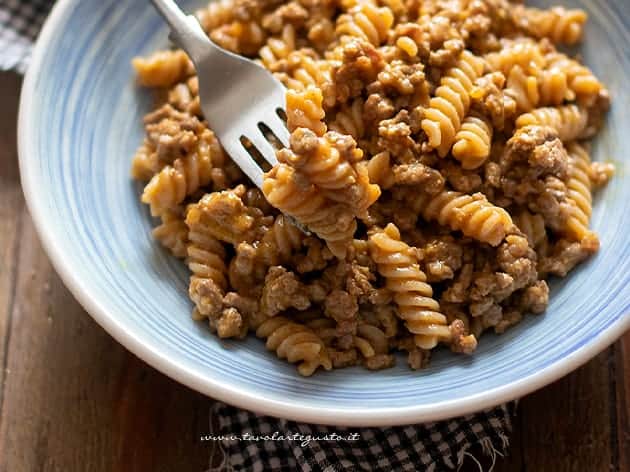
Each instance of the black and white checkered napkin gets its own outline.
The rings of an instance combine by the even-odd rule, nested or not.
[[[508,439],[514,407],[512,403],[474,414],[446,421],[387,428],[343,428],[304,424],[286,420],[261,416],[217,402],[212,409],[213,416],[218,419],[218,429],[202,439],[220,444],[223,454],[223,462],[211,468],[209,472],[230,471],[271,471],[292,472],[296,470],[319,472],[355,471],[398,472],[436,472],[460,467],[466,455],[471,456],[473,461],[479,463],[469,451],[474,446],[479,446],[473,450],[491,456],[493,464],[497,454],[503,455],[508,445]]]
[[[54,2],[50,0],[0,0],[0,70],[15,70],[23,73],[29,61],[33,43],[39,32],[44,21]]]
[[[482,452],[489,455],[502,454],[507,446],[514,405],[505,405],[472,415],[447,421],[384,429],[376,428],[348,429],[318,426],[261,416],[217,402],[213,409],[213,417],[218,420],[218,431],[202,439],[208,440],[220,445],[224,453],[223,463],[216,470],[247,471],[294,471],[300,468],[305,471],[371,470],[376,471],[438,471],[459,466],[471,447],[477,445]],[[14,70],[24,73],[29,61],[33,43],[53,2],[49,0],[0,0],[0,70]]]

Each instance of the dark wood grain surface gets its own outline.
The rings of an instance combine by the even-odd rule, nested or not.
[[[211,400],[167,378],[133,356],[96,325],[73,298],[54,271],[41,247],[25,205],[19,181],[16,146],[16,122],[20,80],[15,74],[0,74],[0,254],[0,472],[45,471],[75,472],[92,471],[205,471],[212,456],[209,445],[200,441],[200,436],[208,432]],[[508,457],[497,457],[493,471],[564,472],[630,472],[630,338],[629,334],[580,369],[552,385],[521,400],[516,417]],[[461,471],[477,471],[479,467],[468,458]],[[482,468],[489,471],[491,460],[483,459]]]

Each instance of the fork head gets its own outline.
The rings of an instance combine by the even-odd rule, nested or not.
[[[276,150],[269,139],[269,131],[277,138],[277,142],[284,147],[288,146],[289,134],[282,116],[284,114],[286,89],[270,72],[254,62],[220,48],[209,39],[194,17],[188,16],[186,28],[173,29],[173,39],[185,49],[195,64],[199,82],[199,92],[202,111],[210,127],[216,134],[224,148],[235,162],[258,187],[262,187],[263,171],[253,158],[243,142],[249,142],[271,167],[277,163]]]
[[[199,91],[202,110],[210,126],[214,130],[226,151],[258,187],[262,186],[262,172],[244,146],[244,138],[251,143],[271,166],[277,163],[274,147],[268,138],[269,130],[284,147],[288,145],[289,133],[280,114],[284,114],[286,89],[273,75],[254,62],[213,46],[202,60],[196,64],[199,81]],[[257,168],[250,171],[251,165]]]

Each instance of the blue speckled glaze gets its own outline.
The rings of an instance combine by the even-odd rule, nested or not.
[[[568,372],[610,343],[629,326],[630,300],[630,166],[628,125],[630,61],[630,17],[623,1],[567,0],[563,4],[585,8],[590,14],[587,39],[581,50],[586,62],[610,88],[614,101],[608,124],[594,146],[595,159],[612,159],[619,169],[615,178],[596,198],[592,225],[601,237],[601,252],[561,282],[553,283],[550,307],[544,316],[529,317],[502,336],[484,335],[474,356],[469,358],[439,351],[426,371],[410,372],[403,361],[394,369],[370,373],[357,367],[301,378],[293,368],[266,351],[260,340],[221,341],[211,335],[204,324],[191,321],[185,266],[160,249],[150,236],[152,222],[146,208],[138,202],[139,188],[129,177],[130,160],[143,135],[141,118],[149,109],[150,97],[134,84],[130,59],[166,45],[166,27],[145,1],[63,0],[58,4],[38,46],[32,69],[25,84],[20,120],[20,160],[25,193],[46,248],[66,283],[99,323],[135,353],[169,375],[208,394],[254,410],[304,420],[328,423],[366,425],[406,423],[464,413],[522,395]],[[198,2],[181,2],[191,7]]]

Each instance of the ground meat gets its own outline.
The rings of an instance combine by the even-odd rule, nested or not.
[[[224,309],[220,317],[216,322],[216,330],[218,337],[223,338],[244,337],[247,333],[247,326],[238,310],[235,308],[232,307]]]
[[[364,360],[364,364],[367,369],[372,370],[379,370],[389,368],[395,366],[395,357],[390,354],[377,354]]]
[[[553,128],[535,125],[531,125],[519,129],[508,141],[501,162],[502,170],[504,175],[509,175],[510,171],[514,173],[517,169],[521,178],[533,179],[545,175],[552,175],[560,179],[566,178],[569,166],[569,157],[562,143],[558,138],[557,133]],[[514,169],[518,164],[527,165],[522,168]]]
[[[504,242],[497,249],[488,249],[485,254],[477,247],[474,252],[476,260],[470,261],[470,254],[464,251],[461,269],[442,293],[439,302],[452,313],[454,317],[458,317],[458,313],[468,314],[474,318],[479,318],[483,326],[495,326],[503,317],[503,308],[501,304],[515,292],[534,283],[537,279],[536,254],[530,247],[526,238],[518,234],[507,235]]]
[[[536,191],[527,203],[529,208],[532,212],[541,214],[550,228],[556,231],[560,231],[565,227],[567,219],[571,216],[574,208],[574,203],[569,197],[567,188],[564,182],[553,176],[548,176],[542,181],[535,181],[530,187]],[[524,199],[518,199],[517,203],[525,203]]]
[[[467,354],[471,354],[477,347],[477,341],[474,335],[468,334],[466,331],[464,323],[460,320],[456,320],[450,325],[451,337],[451,350],[454,352],[458,352]]]
[[[528,207],[532,212],[541,214],[551,229],[558,231],[563,228],[574,207],[569,197],[567,188],[564,182],[568,173],[569,157],[562,143],[557,137],[557,133],[552,128],[537,126],[527,126],[517,131],[513,137],[508,141],[498,165],[487,165],[485,169],[486,184],[498,186],[500,191],[508,201],[499,203],[514,203]]]
[[[341,54],[342,58],[341,65],[333,70],[332,77],[332,85],[334,88],[334,98],[336,102],[343,103],[359,95],[367,85],[375,80],[378,74],[384,67],[385,63],[380,52],[370,43],[361,39],[353,39],[342,46]],[[324,93],[326,96],[330,95],[325,86]]]
[[[236,291],[254,298],[259,297],[262,291],[262,283],[265,278],[267,268],[263,265],[259,264],[256,249],[253,245],[244,242],[237,245],[235,251],[235,255],[230,262],[228,269],[228,276],[231,287]]]
[[[582,135],[582,139],[591,138],[597,134],[602,127],[607,113],[611,105],[611,101],[609,93],[606,89],[602,89],[596,97],[593,103],[587,105],[588,115],[588,124],[586,129]]]
[[[363,158],[363,153],[357,149],[357,144],[352,136],[331,131],[326,134],[327,141],[328,140],[340,154],[340,158],[349,163],[355,163],[361,161]]]
[[[223,294],[221,288],[211,279],[192,277],[189,288],[189,295],[191,299],[195,304],[200,314],[206,317],[215,317],[219,315],[223,307]]]
[[[145,118],[145,127],[147,134],[147,138],[156,150],[157,155],[160,161],[170,164],[176,159],[186,156],[194,150],[199,140],[199,136],[205,129],[197,117],[178,111],[169,104],[166,104],[154,112],[149,114]]]
[[[418,370],[424,368],[429,364],[430,356],[430,351],[424,350],[417,347],[409,351],[407,359],[408,364],[410,368],[414,370]]]
[[[462,267],[463,246],[451,236],[446,236],[441,238],[431,240],[425,245],[418,250],[418,255],[429,282],[437,282],[453,278],[456,271]]]
[[[615,170],[615,166],[610,163],[598,162],[594,162],[590,165],[589,178],[592,184],[595,189],[602,187],[611,179],[614,174]]]
[[[414,149],[417,151],[418,146],[411,136],[412,134],[410,115],[407,110],[402,110],[393,118],[380,121],[378,128],[378,144],[381,149],[386,150],[399,161],[409,160],[414,154]]]
[[[308,12],[298,1],[293,1],[280,6],[271,13],[264,16],[262,20],[262,26],[272,33],[280,33],[286,24],[290,24],[297,28],[303,25],[308,18]]]
[[[395,183],[401,185],[414,185],[422,186],[424,192],[431,194],[437,194],[444,188],[445,180],[439,171],[419,162],[408,164],[402,164],[393,166],[393,172]]]
[[[260,314],[258,299],[244,296],[236,292],[227,292],[223,298],[223,306],[227,308],[233,308],[237,310],[246,321],[246,324],[256,329],[264,319]]]
[[[378,74],[377,78],[387,94],[394,93],[404,95],[409,95],[413,93],[417,93],[424,85],[425,80],[424,69],[423,63],[409,64],[401,60],[394,60],[386,65],[382,71]]]
[[[306,286],[306,289],[308,296],[312,303],[321,303],[325,301],[330,291],[330,289],[326,283],[321,280],[316,280]]]
[[[514,290],[517,290],[533,283],[537,279],[536,261],[537,257],[534,251],[529,245],[526,237],[522,235],[514,235],[507,236],[504,243],[498,248],[497,255],[497,260],[501,269],[511,276]]]
[[[453,283],[442,293],[441,301],[458,304],[463,303],[468,299],[469,287],[472,285],[474,265],[470,263],[464,265]]]
[[[542,258],[539,264],[539,270],[542,276],[549,274],[564,277],[577,265],[586,259],[595,252],[591,244],[584,242],[573,242],[562,239],[556,243],[553,247],[550,255]]]
[[[358,310],[358,305],[355,297],[343,290],[333,290],[327,297],[324,303],[324,311],[327,316],[332,318],[339,323],[348,321],[353,319],[356,321]]]
[[[304,310],[310,307],[311,304],[306,286],[297,278],[295,274],[280,266],[274,266],[269,269],[265,281],[262,292],[261,305],[261,311],[267,316],[274,316],[290,308],[295,308],[299,310]]]
[[[410,231],[414,229],[418,220],[418,213],[414,211],[411,207],[405,206],[394,200],[387,200],[382,202],[378,201],[369,208],[368,215],[367,224],[371,226],[375,225],[384,227],[389,222],[393,221],[400,231]]]
[[[466,170],[453,162],[449,161],[444,161],[440,168],[441,173],[448,182],[453,190],[459,191],[465,193],[474,193],[480,190],[482,179],[479,174],[480,170]]]
[[[395,113],[395,109],[392,100],[378,93],[371,93],[365,102],[363,110],[363,118],[368,124],[377,123],[383,120],[391,118]]]
[[[288,163],[297,168],[304,163],[305,160],[316,151],[318,150],[320,143],[317,135],[312,130],[305,128],[297,128],[291,133],[290,140],[291,153],[288,148],[281,150],[278,154],[279,161]],[[295,160],[300,158],[300,161]]]
[[[233,189],[210,193],[203,197],[198,204],[204,223],[209,227],[216,238],[222,241],[236,245],[241,241],[252,242],[259,239],[265,226],[272,223],[272,217],[264,217],[260,209],[246,206],[242,199],[246,190],[242,184]]]
[[[357,365],[359,357],[356,348],[350,348],[352,349],[343,350],[329,349],[328,352],[334,368],[340,368],[352,366]]]
[[[476,80],[475,87],[471,93],[471,109],[481,115],[489,117],[494,127],[499,131],[504,129],[507,122],[515,116],[516,112],[516,102],[510,97],[503,92],[506,79],[504,75],[500,72],[493,72],[483,76]]]
[[[354,297],[362,302],[368,301],[372,297],[375,290],[371,283],[376,279],[370,267],[363,266],[353,261],[348,268],[348,277],[346,283],[346,290]]]
[[[493,326],[495,333],[499,334],[503,333],[510,327],[516,324],[521,321],[523,316],[521,312],[515,309],[504,311],[499,321],[493,320],[491,326]]]
[[[465,46],[458,31],[454,27],[449,17],[440,13],[430,18],[425,16],[419,19],[422,40],[418,41],[419,45],[419,53],[420,57],[427,59],[431,66],[437,68],[446,68],[454,64]]]
[[[309,237],[304,240],[303,245],[306,249],[306,253],[297,256],[295,265],[298,273],[305,273],[319,270],[323,270],[334,257],[326,245],[320,239],[313,237]]]
[[[545,280],[539,280],[530,286],[522,290],[518,298],[518,304],[520,311],[536,314],[540,314],[544,312],[548,304],[549,298],[549,288]]]
[[[399,319],[395,308],[391,304],[391,294],[389,294],[389,299],[380,300],[382,303],[376,305],[374,309],[375,314],[379,327],[384,333],[386,337],[391,338],[397,335],[399,330]]]

